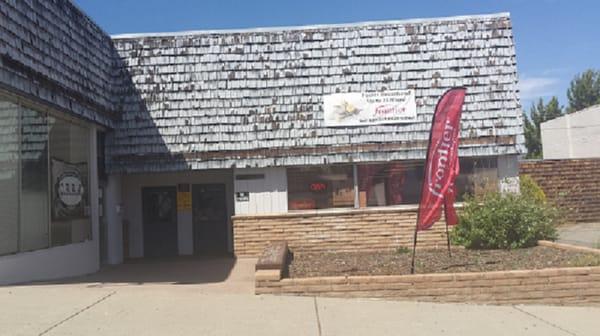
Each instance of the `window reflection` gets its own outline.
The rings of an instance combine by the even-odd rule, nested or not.
[[[18,211],[19,207],[18,202],[19,170],[19,110],[17,105],[9,102],[0,100],[0,255],[6,254],[18,252]]]
[[[380,164],[362,164],[358,166],[359,200],[361,207],[368,206],[379,206],[405,204],[419,204],[422,185],[424,162],[420,161],[399,161]],[[467,195],[475,194],[497,189],[497,162],[495,158],[460,158],[460,173],[455,182],[457,193],[456,201],[463,201]]]
[[[358,166],[359,196],[359,203],[361,207],[368,206],[379,206],[405,204],[415,204],[419,202],[421,184],[423,173],[423,163],[419,162],[411,162],[395,162],[380,164],[363,164]]]
[[[28,251],[48,247],[49,242],[48,207],[48,130],[46,114],[23,108],[22,112],[21,125],[21,164],[20,227],[21,251]]]
[[[51,229],[52,246],[62,245],[84,241],[91,238],[91,222],[89,216],[89,185],[88,181],[89,157],[89,130],[80,126],[58,119],[50,118],[50,161],[51,167],[50,171],[52,192],[51,203],[51,212],[52,216]]]
[[[0,255],[29,251],[91,239],[91,225],[89,209],[89,129],[61,119],[50,117],[46,114],[0,98]]]

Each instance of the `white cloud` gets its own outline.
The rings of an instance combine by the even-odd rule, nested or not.
[[[547,97],[554,95],[556,95],[557,84],[559,83],[559,79],[552,77],[524,77],[519,80],[519,84],[521,95],[521,100],[533,100],[538,98]]]
[[[567,66],[565,67],[560,67],[550,68],[543,70],[541,74],[544,76],[561,76],[569,74],[571,74],[574,70],[572,66]]]

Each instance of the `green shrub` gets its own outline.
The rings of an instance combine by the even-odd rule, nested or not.
[[[535,246],[538,240],[555,240],[557,236],[556,227],[560,217],[557,209],[545,203],[539,201],[539,197],[534,197],[527,193],[519,194],[491,192],[482,196],[468,198],[459,216],[459,224],[452,232],[452,238],[455,243],[473,249],[510,249]]]
[[[520,190],[521,194],[532,199],[533,200],[540,203],[546,203],[547,198],[544,192],[530,175],[521,175],[519,181],[520,179]]]

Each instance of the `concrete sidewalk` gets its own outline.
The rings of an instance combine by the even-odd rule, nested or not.
[[[594,248],[600,248],[600,221],[595,223],[582,223],[559,227],[559,237],[558,241],[564,243],[583,246]]]
[[[193,286],[195,293],[226,294],[254,294],[254,274],[257,258],[203,257],[175,257],[177,258],[131,260],[123,264],[111,266],[104,266],[99,272],[89,275],[46,282],[47,285],[58,284],[64,284],[72,286],[101,287],[107,288],[112,287],[142,287],[146,286],[176,288]]]
[[[0,287],[0,335],[234,335],[490,335],[598,335],[600,330],[600,307],[499,306],[462,305],[395,302],[369,300],[296,297],[256,296],[249,294],[209,294],[201,292],[196,285],[125,285],[65,284]]]

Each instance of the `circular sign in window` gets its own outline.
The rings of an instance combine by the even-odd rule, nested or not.
[[[82,201],[84,192],[84,188],[80,178],[77,173],[65,173],[59,178],[58,197],[62,203],[69,207],[77,207]]]

